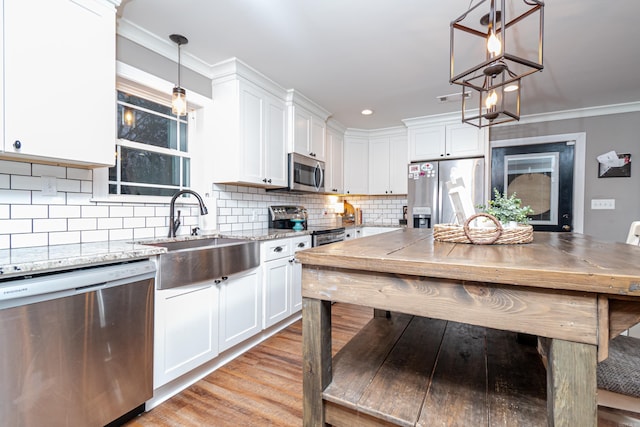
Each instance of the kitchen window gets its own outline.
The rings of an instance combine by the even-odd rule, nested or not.
[[[117,126],[116,163],[114,167],[109,168],[109,195],[172,196],[175,192],[190,186],[190,174],[191,160],[188,147],[188,116],[180,117],[172,114],[170,106],[121,90],[117,94]]]

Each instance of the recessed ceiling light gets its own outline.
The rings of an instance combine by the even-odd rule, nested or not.
[[[371,115],[373,114],[373,110],[369,109],[365,109],[361,111],[361,114],[366,116]]]

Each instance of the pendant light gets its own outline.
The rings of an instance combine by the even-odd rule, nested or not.
[[[510,0],[507,7],[505,0],[481,0],[462,15],[450,23],[450,83],[463,85],[463,94],[477,92],[478,110],[473,112],[468,110],[471,106],[467,96],[462,96],[462,118],[464,122],[483,127],[515,120],[519,120],[521,83],[523,78],[543,69],[543,13],[544,3],[536,0]],[[488,14],[485,7],[489,6]]]
[[[185,36],[177,34],[173,34],[169,36],[172,41],[178,45],[178,80],[176,85],[173,89],[172,96],[172,113],[178,116],[183,116],[187,114],[186,90],[181,87],[181,82],[180,78],[181,74],[181,46],[188,43],[188,40]]]

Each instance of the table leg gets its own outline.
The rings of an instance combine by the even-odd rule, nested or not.
[[[331,326],[331,302],[303,297],[302,331],[303,337],[303,427],[325,427],[322,393],[332,379]]]
[[[597,427],[597,383],[596,379],[597,347],[593,345],[583,344],[557,339],[552,339],[548,351],[547,388],[547,405],[549,426],[558,427],[571,427],[575,426],[588,427]]]

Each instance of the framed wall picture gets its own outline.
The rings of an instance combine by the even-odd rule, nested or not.
[[[631,177],[631,154],[627,153],[625,154],[617,154],[618,158],[623,161],[623,164],[619,166],[609,166],[603,163],[599,163],[598,178],[615,177]]]

